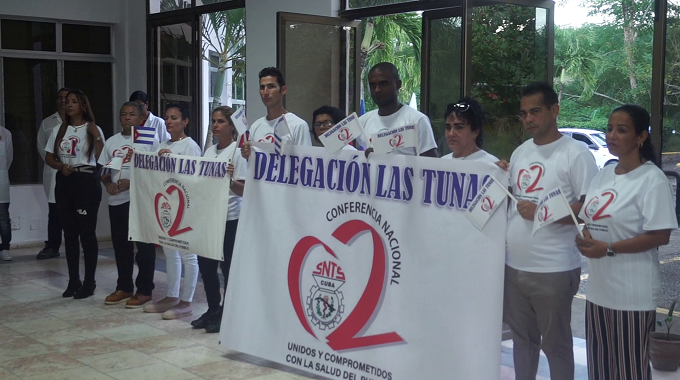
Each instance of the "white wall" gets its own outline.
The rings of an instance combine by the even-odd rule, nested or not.
[[[41,18],[66,21],[85,21],[111,24],[113,28],[113,54],[116,61],[113,65],[113,98],[114,120],[118,120],[117,113],[121,104],[127,100],[131,92],[140,89],[146,91],[146,6],[143,0],[0,0],[0,16],[9,17],[20,17]],[[21,185],[10,187],[10,215],[14,218],[19,217],[21,229],[13,231],[12,244],[23,245],[45,241],[47,234],[47,202],[42,185]],[[98,218],[97,235],[100,239],[110,238],[110,226],[108,216],[107,195],[104,190]],[[121,126],[115,125],[114,131],[119,131]]]
[[[267,113],[259,95],[259,82],[258,73],[263,67],[276,66],[276,55],[277,51],[276,40],[277,33],[276,28],[277,18],[276,14],[280,11],[292,13],[308,14],[321,16],[336,17],[340,6],[340,0],[259,0],[255,1],[246,1],[246,62],[247,88],[246,92],[247,118],[250,124]]]

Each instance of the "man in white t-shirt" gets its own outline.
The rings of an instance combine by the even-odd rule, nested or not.
[[[585,145],[561,134],[556,127],[559,108],[557,95],[549,83],[531,83],[522,90],[520,114],[525,130],[532,138],[518,147],[512,154],[509,167],[512,192],[518,200],[516,207],[509,208],[506,240],[507,244],[504,291],[504,319],[513,331],[513,353],[516,380],[535,380],[541,349],[546,354],[550,368],[550,379],[555,380],[574,380],[574,365],[572,331],[570,326],[572,300],[579,287],[581,268],[581,259],[575,245],[575,237],[578,232],[570,216],[548,225],[531,234],[538,200],[559,186],[576,215],[581,208],[589,185],[598,170],[593,157]],[[503,160],[499,165],[507,169],[508,163]]]
[[[274,128],[278,119],[284,114],[290,133],[282,136],[284,143],[291,143],[295,145],[303,145],[312,146],[308,124],[302,119],[293,113],[286,110],[283,106],[283,98],[287,92],[287,88],[283,74],[278,68],[272,67],[268,67],[261,70],[259,74],[260,86],[259,92],[263,103],[267,109],[267,115],[255,121],[249,128],[251,142],[257,142],[274,143]],[[248,159],[251,153],[250,142],[243,145],[241,152],[243,157]]]
[[[59,250],[62,240],[62,227],[58,217],[56,206],[55,194],[56,176],[57,171],[46,164],[45,163],[43,171],[43,184],[48,202],[48,238],[43,249],[37,254],[36,259],[41,260],[60,256]],[[47,142],[54,128],[60,127],[65,116],[65,110],[66,96],[70,90],[67,88],[62,88],[58,91],[56,100],[57,112],[49,116],[42,121],[37,134],[37,143],[38,151],[42,159],[45,160],[46,151],[45,150]]]
[[[368,82],[372,100],[379,108],[362,115],[359,120],[366,133],[367,138],[376,133],[390,130],[407,125],[415,125],[418,136],[418,148],[416,153],[411,148],[399,149],[397,153],[413,155],[414,153],[421,156],[438,157],[437,147],[430,121],[426,115],[410,107],[400,103],[398,99],[398,93],[401,86],[401,82],[397,68],[390,62],[381,62],[372,67],[368,74]],[[362,136],[358,136],[357,141],[368,153],[372,152],[369,142]]]
[[[147,94],[141,90],[137,90],[130,95],[129,101],[137,102],[141,106],[144,113],[142,119],[141,126],[154,128],[156,132],[156,138],[159,142],[159,143],[170,139],[170,135],[167,131],[165,121],[161,118],[155,115],[149,111],[149,103]]]

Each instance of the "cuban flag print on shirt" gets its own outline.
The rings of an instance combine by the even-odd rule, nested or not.
[[[153,145],[157,141],[155,135],[156,137],[156,131],[153,127],[136,126],[138,127],[134,127],[134,133],[133,131],[134,141],[134,146],[141,145]]]
[[[284,113],[277,121],[274,127],[274,134],[275,142],[274,140],[276,154],[281,155],[281,150],[283,143],[282,137],[286,135],[290,135],[291,133],[286,120]]]

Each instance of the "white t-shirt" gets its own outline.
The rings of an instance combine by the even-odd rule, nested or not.
[[[674,229],[678,227],[676,216],[672,206],[673,202],[670,184],[664,173],[651,162],[648,162],[624,175],[615,175],[615,165],[605,166],[593,180],[589,188],[584,206],[579,215],[586,225],[594,239],[610,243],[628,239],[641,235],[648,231]],[[624,253],[598,259],[588,259],[589,278],[587,284],[587,299],[595,304],[612,309],[645,311],[656,309],[661,284],[659,270],[658,247],[646,251],[632,254]]]
[[[174,154],[189,156],[202,156],[201,150],[197,143],[190,137],[187,137],[183,139],[175,142],[168,140],[161,142],[157,150],[168,149]]]
[[[37,134],[37,143],[38,151],[44,162],[46,153],[45,149],[48,141],[53,129],[58,127],[62,124],[62,120],[60,117],[58,112],[56,112],[49,116],[42,121]],[[49,203],[56,203],[54,191],[56,182],[56,175],[57,171],[45,163],[43,171],[43,186]]]
[[[291,143],[295,145],[311,146],[312,144],[308,124],[302,119],[290,112],[285,114],[286,121],[291,133],[290,135],[281,136],[285,143]],[[256,120],[250,128],[251,141],[256,142],[274,143],[274,129],[277,119],[271,120],[267,120],[265,116]]]
[[[149,112],[149,115],[143,126],[146,127],[153,127],[156,132],[156,139],[160,142],[162,142],[170,139],[171,137],[167,129],[165,122],[162,118],[155,116],[153,113]]]
[[[245,159],[242,156],[237,142],[232,142],[230,145],[223,149],[218,151],[217,145],[213,145],[205,152],[204,157],[207,158],[219,158],[227,162],[231,162],[232,157],[235,160],[233,161],[234,169],[233,180],[245,180],[246,175],[247,163]],[[227,220],[236,220],[239,218],[241,207],[242,197],[236,194],[230,189],[229,190],[228,211]]]
[[[13,145],[11,132],[0,125],[0,203],[10,203],[10,184],[8,172],[13,160]]]
[[[380,116],[377,110],[371,111],[363,115],[359,118],[359,122],[362,126],[368,138],[373,134],[380,132],[391,130],[395,128],[407,125],[415,125],[418,135],[418,155],[437,147],[429,118],[424,114],[406,105],[402,105],[400,109],[392,115],[384,116]],[[363,135],[356,138],[362,148],[366,149],[369,145]],[[396,149],[393,153],[407,154],[412,155],[413,148]]]
[[[499,159],[485,151],[480,149],[480,150],[473,153],[465,157],[457,158],[453,157],[453,152],[446,155],[442,156],[442,159],[467,160],[465,161],[477,161],[495,163],[499,161]]]
[[[598,171],[594,158],[585,145],[571,138],[562,136],[556,141],[543,145],[536,145],[531,139],[522,144],[513,152],[510,162],[510,184],[513,193],[518,200],[526,200],[536,203],[551,191],[559,187],[570,204],[576,202],[585,194],[592,179]],[[515,269],[529,272],[544,273],[569,271],[581,266],[580,253],[575,246],[575,237],[578,232],[575,225],[569,224],[552,223],[540,229],[532,236],[533,221],[523,219],[513,202],[509,208],[506,240],[507,244],[506,264]]]
[[[103,166],[107,164],[113,157],[124,157],[123,161],[122,170],[110,169],[111,180],[115,183],[120,179],[130,179],[130,162],[133,156],[133,142],[132,135],[125,135],[118,133],[107,140],[100,156],[98,163]],[[129,190],[108,196],[108,204],[112,206],[120,205],[130,201],[130,195]],[[153,145],[141,145],[135,149],[141,151],[155,151],[158,145],[155,141]]]
[[[59,145],[58,154],[61,162],[73,167],[88,166],[96,167],[95,148],[88,158],[87,154],[89,147],[87,136],[87,123],[84,124],[76,127],[69,125]],[[53,153],[55,141],[60,128],[54,128],[49,138],[45,148],[46,152]],[[104,141],[104,135],[100,127],[97,126],[103,143]]]

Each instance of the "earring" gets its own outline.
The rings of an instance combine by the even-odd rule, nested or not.
[[[638,149],[641,149],[643,144],[641,142],[639,143],[638,144]]]

